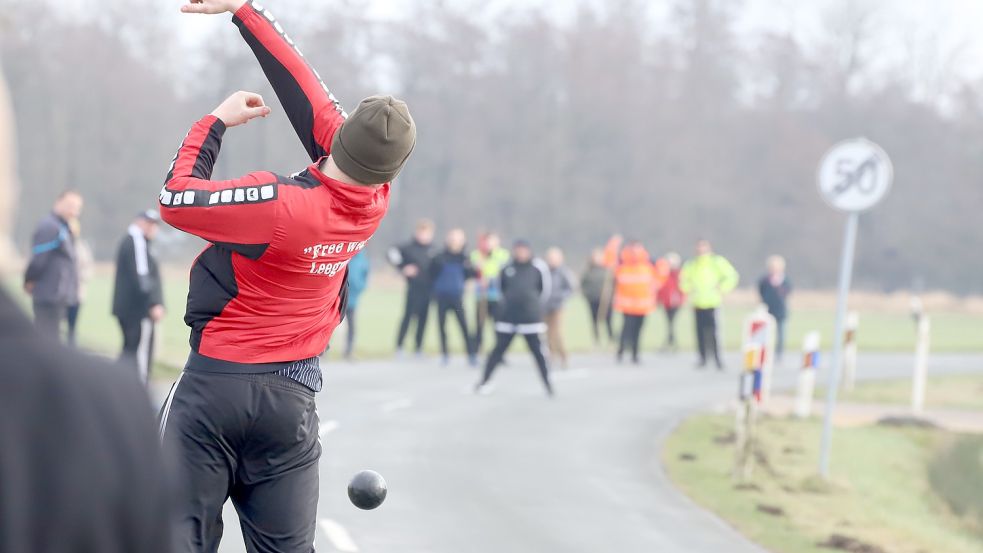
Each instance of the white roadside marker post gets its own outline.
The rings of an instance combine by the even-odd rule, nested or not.
[[[813,331],[806,335],[803,342],[803,365],[799,373],[794,412],[795,416],[801,419],[811,417],[816,375],[819,363],[820,333]]]
[[[750,340],[745,342],[743,349],[743,370],[739,377],[739,403],[736,415],[735,438],[735,464],[733,475],[735,482],[742,484],[750,480],[755,456],[755,429],[758,407],[762,398],[762,369],[766,348],[765,344],[755,340],[754,326],[751,326]],[[758,337],[764,336],[760,333]]]
[[[761,304],[745,318],[743,325],[743,342],[746,348],[750,343],[760,347],[760,364],[759,403],[766,404],[770,398],[771,385],[773,377],[777,324],[776,320],[768,311],[766,305]]]

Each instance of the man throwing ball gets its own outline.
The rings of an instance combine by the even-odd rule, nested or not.
[[[159,197],[162,218],[173,226],[211,242],[192,266],[185,322],[191,327],[191,355],[161,412],[161,438],[175,452],[187,483],[179,508],[182,551],[215,552],[222,534],[222,506],[230,496],[238,513],[249,552],[313,552],[318,489],[318,422],[313,394],[322,388],[318,360],[345,311],[348,261],[364,247],[388,209],[391,182],[401,170],[415,146],[416,128],[404,102],[385,96],[367,97],[349,117],[266,9],[245,0],[202,0],[183,6],[182,12],[208,14],[228,12],[258,59],[313,163],[292,177],[259,171],[234,180],[210,181],[225,130],[271,113],[258,94],[237,92],[192,127],[179,150]]]

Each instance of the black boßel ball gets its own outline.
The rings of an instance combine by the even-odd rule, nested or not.
[[[363,470],[355,475],[350,482],[348,486],[348,495],[353,505],[364,510],[371,510],[381,506],[387,495],[387,485],[384,479],[379,473],[369,470]]]

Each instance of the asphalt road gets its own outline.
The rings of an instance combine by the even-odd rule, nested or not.
[[[684,416],[734,396],[737,372],[696,371],[689,356],[649,356],[644,367],[615,366],[608,357],[578,357],[569,371],[556,371],[557,398],[547,400],[526,352],[515,346],[509,357],[510,365],[496,375],[494,394],[480,397],[469,393],[478,375],[459,361],[446,369],[426,360],[326,364],[325,391],[318,395],[323,447],[317,550],[375,553],[553,553],[674,553],[739,553],[764,551],[674,490],[660,466],[660,444]],[[380,471],[389,482],[389,498],[379,510],[363,513],[349,504],[345,491],[349,477],[365,467]],[[909,374],[911,355],[870,355],[860,358],[860,378],[879,378]],[[983,370],[983,356],[941,356],[932,359],[932,372]],[[233,510],[227,509],[223,553],[244,552]],[[791,384],[795,369],[786,369],[775,377],[778,386]]]

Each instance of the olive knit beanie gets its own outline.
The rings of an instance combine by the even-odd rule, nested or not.
[[[362,184],[371,185],[391,182],[400,172],[413,150],[416,142],[416,126],[405,103],[391,96],[372,96],[363,100],[334,136],[331,148],[331,155],[336,165],[347,175]]]

